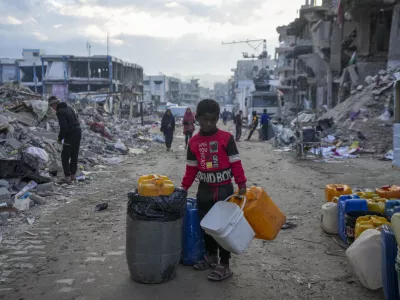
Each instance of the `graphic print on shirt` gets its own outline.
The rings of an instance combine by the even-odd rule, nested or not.
[[[214,141],[210,142],[210,153],[218,153],[218,143],[217,141]]]
[[[203,169],[207,169],[206,162],[206,156],[208,152],[208,143],[206,142],[201,142],[198,147],[200,155],[200,167]]]
[[[212,160],[213,169],[214,168],[219,168],[219,166],[218,155],[213,155]]]

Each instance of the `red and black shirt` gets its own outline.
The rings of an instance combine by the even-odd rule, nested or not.
[[[182,188],[189,189],[197,176],[200,182],[215,186],[223,185],[231,182],[233,177],[237,185],[241,188],[246,187],[246,179],[237,147],[233,137],[230,133],[220,130],[210,134],[198,133],[189,140],[187,155],[187,162],[186,171],[182,183]]]

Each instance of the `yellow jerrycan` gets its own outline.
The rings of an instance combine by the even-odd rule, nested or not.
[[[332,202],[333,198],[335,197],[339,197],[342,195],[348,195],[352,194],[352,190],[348,185],[338,184],[327,184],[325,190],[325,197],[327,202]]]
[[[385,224],[386,224],[390,225],[390,221],[389,223],[386,218],[382,217],[374,216],[360,216],[362,217],[358,217],[356,222],[355,229],[355,238],[357,239],[362,233],[363,232],[368,229],[375,229]]]
[[[279,208],[262,188],[254,186],[248,189],[244,197],[232,197],[230,202],[235,203],[240,206],[246,201],[243,209],[244,215],[255,233],[255,238],[266,240],[274,240],[278,234],[281,228],[286,223],[286,217]]]
[[[153,174],[149,175],[145,175],[140,177],[138,181],[138,194],[141,196],[146,196],[150,197],[159,196],[168,196],[174,192],[175,187],[172,181],[166,176]]]

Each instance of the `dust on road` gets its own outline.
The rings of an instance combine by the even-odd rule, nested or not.
[[[263,187],[286,214],[290,221],[297,224],[296,228],[281,231],[276,240],[270,242],[255,240],[244,254],[234,257],[232,261],[234,277],[226,282],[214,283],[207,281],[207,272],[198,272],[189,267],[179,267],[177,277],[171,282],[160,285],[143,285],[131,281],[125,258],[125,232],[127,192],[134,187],[138,176],[150,173],[160,173],[179,183],[184,173],[185,159],[182,137],[177,137],[172,152],[166,152],[161,145],[153,147],[148,154],[130,159],[120,166],[113,167],[109,172],[97,173],[91,184],[84,186],[65,204],[47,207],[40,218],[29,231],[35,235],[30,235],[21,231],[16,238],[5,239],[1,245],[0,263],[5,281],[0,286],[0,299],[77,299],[133,299],[137,300],[214,299],[264,299],[384,299],[382,291],[371,292],[362,287],[352,273],[344,255],[344,250],[337,237],[333,238],[324,234],[319,226],[320,208],[324,201],[324,186],[328,183],[345,183],[358,186],[372,187],[394,183],[394,172],[390,168],[390,164],[366,159],[347,160],[342,163],[332,164],[306,161],[296,162],[287,154],[275,152],[269,143],[247,142],[238,143],[249,184]],[[94,206],[102,202],[109,202],[108,210],[95,213]],[[191,188],[191,194],[195,194],[197,187]]]

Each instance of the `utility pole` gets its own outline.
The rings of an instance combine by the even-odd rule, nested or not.
[[[107,42],[106,40],[107,46],[107,57],[109,54],[109,33],[107,30]]]
[[[88,55],[90,58],[91,54],[91,45],[89,39],[87,42],[87,47]]]

